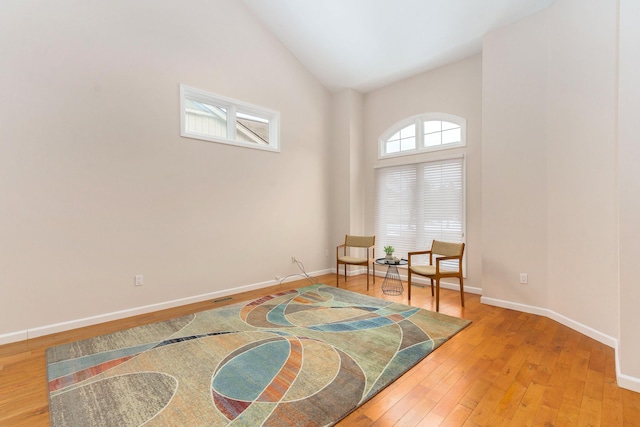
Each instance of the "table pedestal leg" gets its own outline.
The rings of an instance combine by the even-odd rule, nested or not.
[[[389,295],[402,295],[404,288],[396,265],[389,265],[383,284],[381,288],[384,294]]]

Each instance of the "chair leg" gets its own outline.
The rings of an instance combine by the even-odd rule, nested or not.
[[[412,278],[411,271],[409,268],[407,271],[407,280],[408,298],[409,303],[411,300],[411,280]]]
[[[367,292],[369,289],[369,267],[367,262],[366,268],[367,267],[366,271],[367,279]]]
[[[375,277],[376,279],[375,270],[375,262],[372,262],[373,276],[373,283],[375,286]]]
[[[459,277],[460,281],[460,290],[461,302],[461,306],[464,307],[464,293],[463,280],[462,276]]]
[[[436,302],[436,312],[439,312],[439,303],[440,285],[440,281],[438,277],[436,280]]]
[[[434,282],[432,278],[430,278],[431,289],[432,297],[434,296]]]
[[[346,285],[347,279],[347,264],[344,264],[344,279]]]
[[[339,287],[339,264],[340,263],[336,262],[336,287]]]

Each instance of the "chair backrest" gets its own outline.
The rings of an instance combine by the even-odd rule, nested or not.
[[[345,235],[345,246],[367,248],[375,245],[375,236],[359,236]]]
[[[431,250],[432,254],[436,254],[446,256],[463,256],[464,249],[465,243],[455,243],[445,242],[433,240]]]

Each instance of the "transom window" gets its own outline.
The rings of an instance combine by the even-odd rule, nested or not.
[[[443,113],[429,113],[411,117],[395,124],[380,137],[379,144],[379,158],[419,153],[419,152],[439,150],[464,146],[466,145],[466,120],[460,117]]]
[[[408,126],[397,132],[389,138],[386,142],[386,147],[387,153],[395,153],[403,151],[415,150],[416,146],[416,126],[413,124]]]
[[[279,151],[279,113],[271,110],[196,89],[181,85],[180,90],[181,116],[181,136],[215,142],[271,151]]]

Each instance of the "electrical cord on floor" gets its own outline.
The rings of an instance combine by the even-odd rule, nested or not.
[[[301,271],[301,273],[287,275],[280,280],[279,284],[281,284],[288,278],[292,277],[301,276],[305,278],[311,282],[312,284],[316,284],[319,283],[318,279],[307,274],[305,270],[304,264],[296,259],[295,262],[298,267]]]

